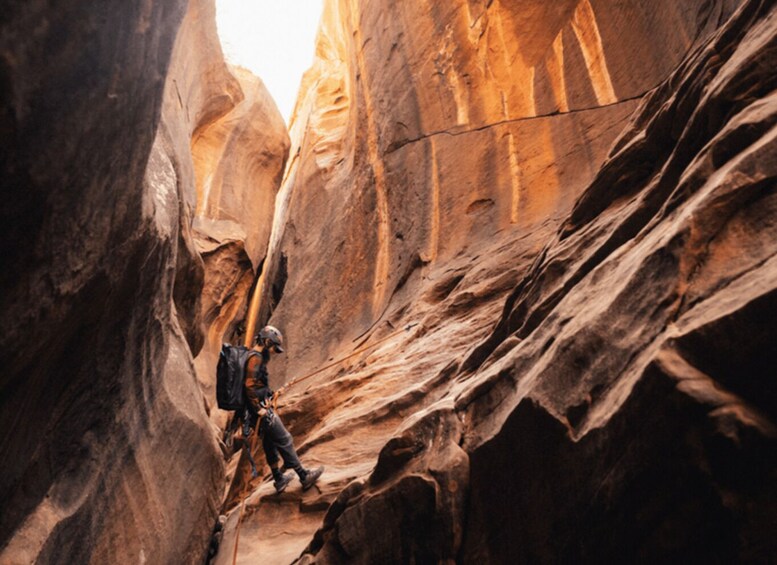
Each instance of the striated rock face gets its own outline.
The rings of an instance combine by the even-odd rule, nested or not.
[[[222,458],[192,360],[204,345],[201,303],[210,322],[212,287],[202,300],[203,284],[212,280],[195,245],[192,228],[198,196],[192,145],[244,100],[251,101],[232,127],[263,138],[262,124],[277,119],[259,85],[236,78],[225,64],[217,38],[213,1],[69,3],[67,7],[40,2],[5,8],[0,44],[2,224],[0,376],[0,561],[4,563],[202,563],[220,505],[224,471]],[[258,178],[256,161],[278,163],[271,179],[283,168],[285,127],[251,161],[253,182]],[[253,280],[251,262],[247,259],[238,265]],[[270,202],[276,188],[262,188],[261,197]],[[255,221],[270,222],[268,210]],[[252,245],[262,246],[261,237],[253,236]]]
[[[376,4],[328,1],[319,33],[316,62],[305,77],[291,128],[297,142],[284,191],[285,211],[279,218],[270,280],[278,279],[278,262],[287,262],[288,282],[272,319],[287,330],[291,357],[309,363],[323,360],[342,339],[360,336],[385,316],[392,297],[417,270],[422,278],[430,265],[443,262],[477,242],[492,240],[506,230],[521,229],[543,239],[541,224],[566,214],[581,191],[592,178],[640,96],[664,80],[690,50],[731,11],[726,2],[676,4],[632,1],[618,4],[575,0],[567,2],[487,2]]]
[[[605,560],[627,555],[633,560],[708,558],[729,561],[756,560],[775,555],[777,546],[769,531],[777,516],[774,387],[768,382],[777,354],[772,338],[777,240],[774,233],[777,101],[773,93],[777,80],[767,68],[777,45],[777,12],[772,2],[747,2],[660,87],[646,99],[614,147],[610,158],[576,204],[567,220],[512,292],[494,332],[464,361],[465,372],[478,371],[478,394],[459,395],[456,408],[475,424],[463,437],[463,448],[469,452],[472,477],[464,559],[567,559]],[[499,538],[483,519],[496,517],[516,535],[510,539]],[[529,526],[519,508],[556,508]],[[545,487],[550,469],[553,488]],[[498,484],[517,485],[506,492]]]
[[[225,64],[216,40],[213,0],[183,2],[7,6],[0,36],[1,227],[0,320],[0,563],[201,563],[220,506],[226,471],[230,511],[217,563],[231,563],[241,521],[238,562],[318,563],[770,561],[777,553],[777,435],[774,379],[777,307],[777,96],[777,5],[772,0],[712,1],[627,0],[396,2],[327,0],[313,67],[305,76],[291,131],[295,139],[271,230],[269,220],[289,147],[288,134],[259,80]],[[306,466],[328,466],[317,487],[303,494],[297,482],[279,497],[264,478],[248,483],[242,454],[224,466],[217,438],[226,415],[213,408],[213,370],[220,341],[235,338],[251,286],[259,285],[265,318],[285,332],[287,355],[273,359],[273,386],[357,349],[360,353],[285,393],[280,410]],[[233,507],[247,493],[245,513]]]
[[[302,494],[296,484],[277,497],[268,482],[251,483],[238,552],[239,562],[457,562],[760,561],[777,555],[772,530],[777,517],[774,385],[775,230],[776,116],[774,61],[777,38],[777,9],[771,1],[663,3],[634,1],[390,3],[327,1],[314,67],[306,74],[292,129],[294,145],[273,234],[265,300],[275,308],[270,319],[288,335],[287,356],[273,361],[271,375],[279,380],[297,377],[331,357],[389,338],[378,346],[291,390],[281,410],[306,465],[328,465],[317,489]],[[230,516],[218,563],[230,563],[238,518],[236,510]]]
[[[280,185],[290,142],[285,124],[273,100],[261,80],[247,70],[231,66],[231,71],[238,80],[244,96],[243,101],[224,117],[196,133],[193,143],[193,152],[197,174],[198,203],[194,228],[205,232],[218,220],[222,226],[240,225],[245,232],[244,236],[247,253],[256,269],[267,251],[274,209],[275,195]]]
[[[250,291],[265,259],[272,225],[275,201],[289,149],[289,139],[285,124],[275,104],[260,79],[245,69],[230,67],[238,82],[244,99],[226,115],[199,129],[194,136],[192,147],[197,183],[197,209],[193,224],[196,246],[205,263],[205,277],[201,305],[206,333],[204,346],[194,361],[211,419],[223,427],[229,414],[215,407],[215,368],[222,341],[240,342],[235,332],[240,321],[245,320]]]

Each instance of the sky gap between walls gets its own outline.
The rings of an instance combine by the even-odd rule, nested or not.
[[[323,8],[323,0],[216,0],[218,32],[226,59],[229,63],[247,68],[262,79],[276,103],[281,114],[288,125],[294,107],[303,73],[312,65],[315,51],[315,39]]]

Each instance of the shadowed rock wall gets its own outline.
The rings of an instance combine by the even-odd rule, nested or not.
[[[201,298],[206,272],[190,231],[198,200],[191,140],[245,99],[241,84],[224,63],[215,28],[215,6],[211,0],[184,2],[71,2],[65,6],[44,1],[5,6],[0,53],[2,218],[1,330],[0,425],[0,563],[144,563],[199,563],[203,560],[222,495],[223,461],[192,361],[203,345]],[[285,160],[282,143],[265,148],[265,160]],[[254,108],[268,103],[266,96],[257,101],[255,89],[249,93]],[[256,127],[237,119],[236,129]]]

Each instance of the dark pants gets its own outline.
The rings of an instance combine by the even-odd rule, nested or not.
[[[300,477],[304,476],[304,471],[293,444],[293,439],[290,433],[286,429],[278,415],[274,413],[270,413],[262,419],[260,426],[260,432],[262,439],[262,443],[268,464],[272,467],[275,467],[279,460],[279,453],[283,459],[285,467],[289,469],[293,469]]]

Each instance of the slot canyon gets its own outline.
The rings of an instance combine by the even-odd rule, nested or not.
[[[305,72],[288,128],[261,78],[226,61],[217,33],[215,0],[6,1],[0,26],[1,268],[0,279],[0,564],[466,563],[768,563],[777,561],[777,4],[772,0],[324,0],[312,66]],[[294,382],[279,398],[278,410],[305,465],[326,467],[314,488],[303,491],[297,479],[277,495],[260,443],[232,434],[233,414],[216,406],[216,368],[222,343],[241,344],[267,323],[283,331],[285,352],[269,361],[271,386]],[[253,450],[260,476],[252,477],[246,450]]]

